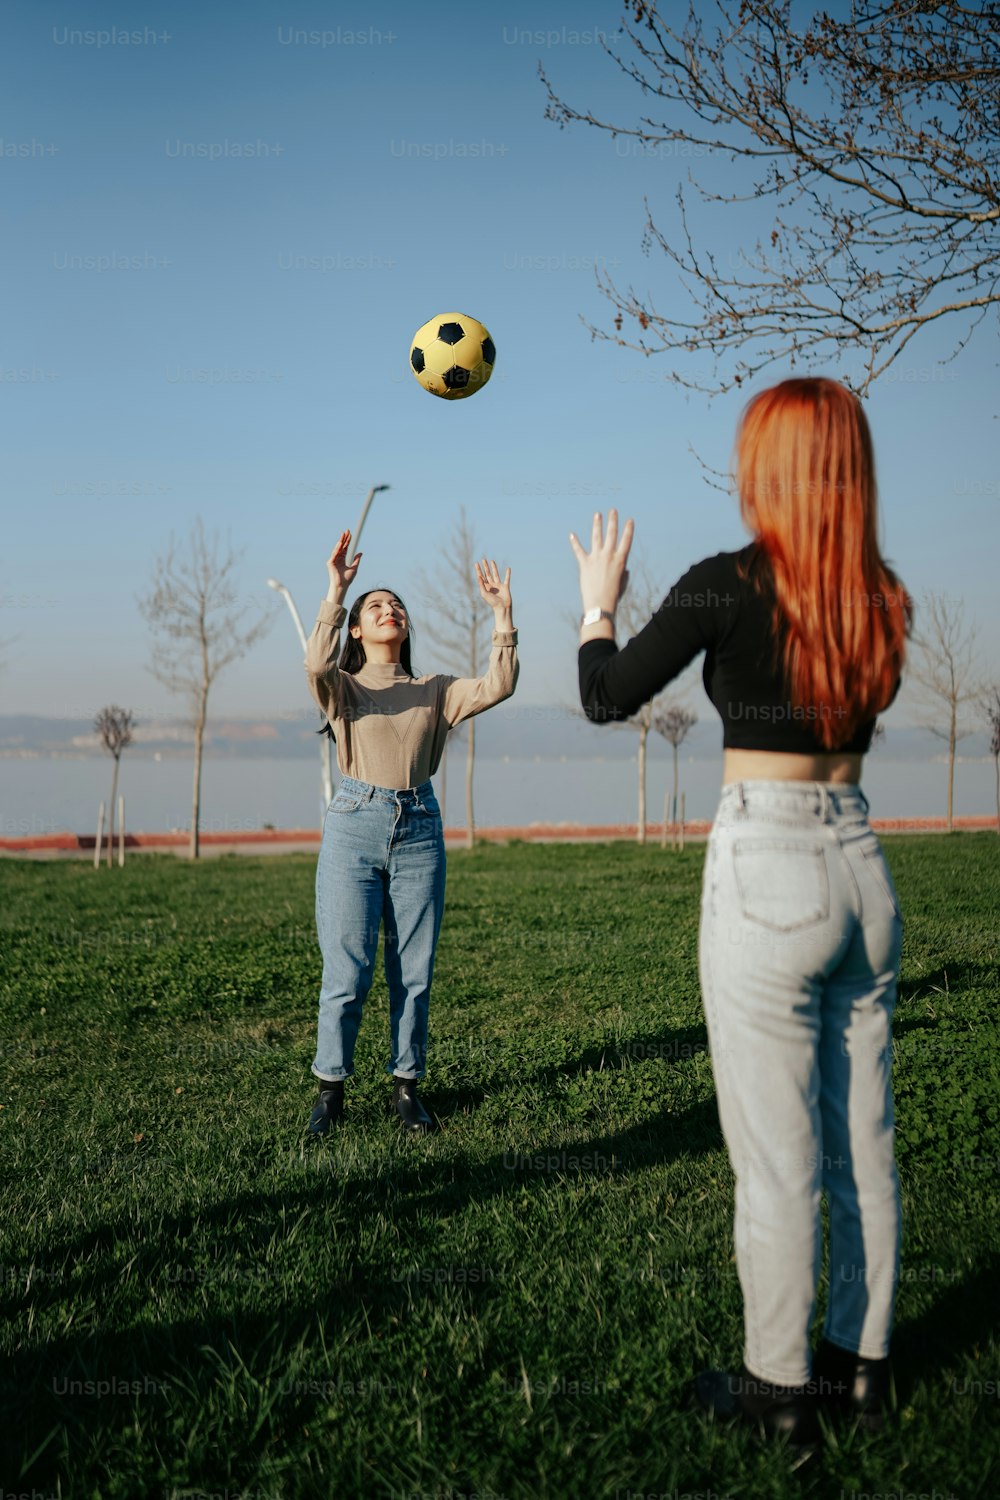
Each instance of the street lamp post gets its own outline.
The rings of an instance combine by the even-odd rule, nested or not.
[[[333,796],[332,740],[327,734],[321,738],[320,747],[322,787],[320,827],[322,831],[328,806]],[[268,585],[284,596],[293,618],[301,643],[304,655],[307,647],[307,639],[302,622],[291,595],[286,587],[273,578],[268,578]],[[353,555],[357,555],[362,530],[375,494],[390,488],[388,484],[372,486],[368,492],[353,539]]]
[[[391,487],[386,484],[371,487],[366,498],[363,508],[353,539],[353,557],[357,554],[363,527],[375,494],[387,490]]]
[[[328,806],[333,796],[332,741],[328,735],[323,735],[320,741],[321,775],[321,808],[320,827],[322,831]],[[269,578],[267,582],[269,586],[284,596],[293,618],[301,643],[304,655],[307,645],[307,639],[302,622],[291,595],[286,587],[273,578]]]

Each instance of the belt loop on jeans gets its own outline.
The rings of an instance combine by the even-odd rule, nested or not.
[[[369,784],[368,789],[363,799],[364,802],[370,802],[373,796],[374,790],[374,784]]]
[[[746,815],[746,806],[743,783],[740,781],[735,784],[735,789],[738,802],[738,810],[741,815]]]
[[[823,783],[819,783],[819,788],[821,796],[820,809],[820,817],[822,822],[827,823],[832,821],[832,812],[836,810],[835,800],[830,792],[829,788]]]

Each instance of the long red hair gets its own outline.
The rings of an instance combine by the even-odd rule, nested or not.
[[[888,705],[905,658],[905,642],[912,623],[912,600],[878,551],[877,494],[871,434],[859,399],[839,382],[822,378],[789,379],[756,395],[745,407],[737,436],[736,477],[741,515],[769,563],[773,582],[775,636],[783,640],[786,683],[792,705],[806,709],[824,749],[834,750]]]

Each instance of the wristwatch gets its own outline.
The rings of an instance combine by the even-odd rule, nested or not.
[[[614,613],[597,607],[594,607],[587,610],[583,615],[581,621],[581,628],[598,623],[601,619],[608,619],[614,624],[615,617]]]

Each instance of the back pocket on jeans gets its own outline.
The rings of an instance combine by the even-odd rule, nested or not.
[[[740,903],[744,918],[776,932],[798,931],[824,922],[829,918],[830,900],[829,883],[824,850],[821,846],[781,840],[755,840],[733,843],[734,868]]]

